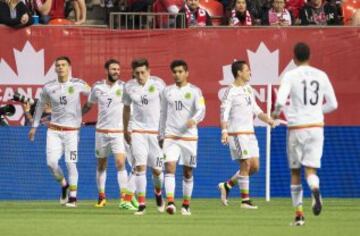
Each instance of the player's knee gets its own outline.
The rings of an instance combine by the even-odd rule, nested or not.
[[[186,179],[190,179],[194,176],[193,175],[192,171],[184,171],[184,178]]]
[[[58,161],[51,160],[47,160],[47,164],[48,168],[52,170],[56,170],[58,167]]]

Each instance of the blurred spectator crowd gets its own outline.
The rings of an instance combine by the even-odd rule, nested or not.
[[[195,26],[199,27],[212,25],[239,26],[254,26],[269,25],[273,26],[310,25],[360,25],[360,0],[89,0],[89,3],[84,0],[0,0],[0,24],[4,24],[15,28],[19,28],[34,24],[89,24],[87,21],[87,9],[91,10],[96,6],[104,12],[105,16],[104,19],[107,24],[109,20],[108,15],[112,12],[126,12],[183,13],[185,16],[185,27],[191,27]]]

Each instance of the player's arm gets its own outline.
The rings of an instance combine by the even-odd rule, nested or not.
[[[91,92],[91,88],[85,81],[81,80],[79,80],[81,91],[81,93],[85,95],[89,95]]]
[[[326,101],[325,102],[322,106],[322,110],[324,114],[329,113],[337,109],[338,105],[334,90],[329,79],[327,77],[326,81],[324,95]]]
[[[97,100],[96,91],[95,86],[91,91],[87,101],[83,106],[82,109],[82,115],[83,115],[90,111],[92,107],[93,104],[97,102]]]
[[[279,116],[282,110],[285,105],[291,89],[291,85],[290,82],[285,73],[285,75],[282,81],[279,89],[277,95],[276,103],[275,104],[275,108],[271,116],[273,117],[271,118],[277,119]]]
[[[164,138],[165,134],[166,123],[167,117],[167,105],[166,93],[165,88],[161,94],[160,99],[161,108],[160,109],[160,116],[159,133],[159,142],[160,146],[162,146],[162,142]]]
[[[232,100],[231,91],[231,87],[228,87],[225,91],[225,93],[222,99],[221,100],[220,112],[221,130],[222,135],[221,137],[221,141],[223,144],[227,144],[228,142],[228,122],[231,108]]]
[[[127,90],[125,86],[123,97],[123,101],[124,105],[123,110],[123,121],[124,133],[124,137],[127,143],[130,144],[131,142],[131,135],[129,131],[129,125],[131,110],[131,100],[130,96],[127,92]]]
[[[269,125],[274,128],[275,124],[274,120],[265,113],[262,110],[258,105],[255,98],[254,94],[253,93],[251,98],[252,100],[253,112],[260,120]]]
[[[199,88],[195,96],[195,113],[192,117],[187,123],[187,127],[190,128],[194,127],[195,126],[199,123],[205,118],[206,108],[205,104],[205,100],[200,90]]]
[[[35,136],[37,127],[39,126],[42,114],[44,110],[45,104],[48,103],[50,104],[50,100],[45,88],[44,87],[36,105],[33,121],[32,127],[29,132],[28,135],[28,137],[30,141],[34,141]]]

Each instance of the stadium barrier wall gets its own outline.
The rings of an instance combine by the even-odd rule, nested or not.
[[[45,152],[46,144],[46,127],[39,128],[35,142],[31,143],[26,137],[30,127],[0,127],[0,139],[2,143],[0,147],[0,200],[53,200],[58,198],[60,188],[47,169]],[[359,160],[360,150],[358,143],[360,142],[360,127],[325,127],[325,144],[322,168],[320,174],[323,197],[360,197],[360,164]],[[198,167],[195,171],[195,182],[193,196],[197,198],[201,197],[214,198],[219,196],[217,188],[218,182],[223,181],[233,175],[238,168],[237,163],[232,161],[227,147],[220,144],[220,129],[215,127],[200,128],[200,135],[198,159]],[[95,178],[95,168],[96,160],[94,154],[94,141],[95,131],[93,127],[83,127],[80,133],[79,156],[79,199],[97,199],[97,192]],[[272,131],[271,177],[271,197],[289,197],[289,173],[287,165],[285,139],[287,130],[283,127],[278,127]],[[264,127],[256,128],[256,133],[259,141],[261,170],[255,176],[251,177],[251,195],[257,197],[265,197],[265,141],[266,131]],[[115,168],[113,160],[110,156],[106,191],[109,198],[118,198],[118,191]],[[176,196],[181,197],[182,168],[178,168],[176,183]],[[148,197],[153,197],[152,182],[148,171]],[[239,196],[239,189],[235,188],[231,193],[232,197]],[[309,196],[309,189],[305,186],[305,196]],[[66,174],[63,158],[61,164]]]

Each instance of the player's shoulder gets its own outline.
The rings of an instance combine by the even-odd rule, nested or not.
[[[128,80],[126,83],[125,81],[125,85],[124,85],[126,89],[128,89],[132,87],[137,85],[137,83],[136,79],[132,79]]]
[[[77,78],[72,78],[71,77],[70,82],[74,84],[87,85],[87,84],[84,80]]]
[[[310,66],[311,69],[321,77],[324,78],[328,78],[327,73],[324,71],[318,68],[314,67],[312,67]]]
[[[50,87],[56,84],[57,84],[57,79],[52,79],[54,80],[51,80],[47,82],[44,84],[44,89],[46,87]]]
[[[103,86],[106,82],[105,80],[100,80],[98,81],[97,81],[92,85],[93,89]]]
[[[126,83],[125,82],[121,80],[117,80],[117,82],[116,82],[118,86],[125,86]]]
[[[151,75],[150,78],[153,82],[154,83],[163,87],[166,87],[166,84],[165,83],[160,77]]]
[[[194,91],[194,92],[198,94],[202,94],[202,90],[197,86],[193,84],[190,83],[189,86],[190,89]]]

